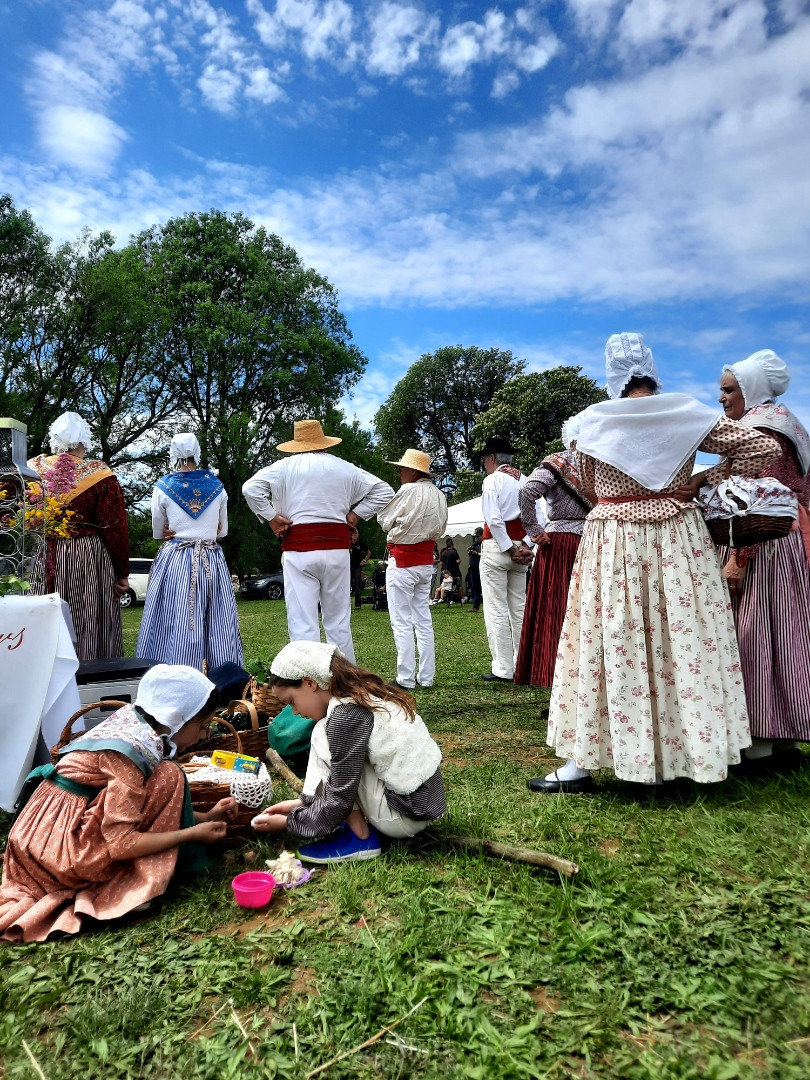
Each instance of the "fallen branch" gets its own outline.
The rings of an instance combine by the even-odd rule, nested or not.
[[[480,850],[492,855],[513,861],[521,862],[554,870],[567,877],[574,877],[581,869],[576,863],[558,856],[528,848],[516,847],[489,840],[442,833],[425,833],[419,834],[419,839],[426,839],[437,844],[443,844],[473,850]],[[267,759],[273,769],[278,772],[288,785],[299,794],[302,790],[304,784],[286,765],[278,754],[272,747],[267,752]]]
[[[445,844],[470,850],[478,850],[513,861],[521,862],[552,869],[568,877],[574,877],[581,869],[576,863],[558,856],[528,848],[510,846],[491,840],[440,833],[423,833],[421,836],[437,844]]]
[[[267,749],[266,756],[267,760],[270,765],[295,792],[300,793],[303,788],[303,782],[289,769],[275,749],[271,748]]]
[[[340,1061],[355,1054],[364,1049],[369,1047],[381,1039],[414,1013],[427,1001],[429,997],[425,997],[407,1013],[391,1024],[383,1028],[369,1039],[350,1050],[346,1051],[306,1074],[305,1080],[307,1080],[326,1070]]]

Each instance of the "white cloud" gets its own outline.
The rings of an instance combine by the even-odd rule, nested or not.
[[[38,119],[39,138],[43,148],[49,159],[57,164],[74,167],[82,171],[105,172],[115,159],[128,136],[122,128],[105,115],[72,105],[54,105],[42,110]]]
[[[607,30],[616,9],[623,0],[567,0],[568,5],[581,32],[593,38],[601,38]]]
[[[437,36],[439,25],[439,19],[410,4],[399,3],[394,0],[385,0],[375,5],[369,23],[370,40],[366,64],[368,72],[389,76],[400,76],[419,62],[423,51]]]
[[[667,43],[688,44],[691,51],[706,51],[715,55],[721,55],[740,45],[751,47],[761,45],[765,38],[765,22],[767,10],[764,0],[678,0],[677,4],[662,0],[631,0],[621,16],[618,27],[618,37],[628,51],[632,50],[635,61],[638,62],[638,49],[662,47]]]
[[[205,101],[215,110],[227,115],[235,112],[236,104],[242,89],[242,80],[238,74],[227,68],[211,63],[205,66],[197,84]]]
[[[354,18],[351,6],[343,0],[277,0],[271,14],[259,0],[247,0],[246,6],[249,13],[253,18],[256,29],[263,44],[269,49],[284,49],[288,44],[289,32],[297,33],[301,51],[308,60],[332,59],[341,54],[354,54],[351,44],[354,27]]]

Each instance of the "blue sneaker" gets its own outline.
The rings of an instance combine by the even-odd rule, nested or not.
[[[297,853],[302,861],[319,864],[327,864],[375,858],[381,854],[379,834],[371,825],[368,839],[359,839],[345,822],[337,831],[325,838],[302,846]]]

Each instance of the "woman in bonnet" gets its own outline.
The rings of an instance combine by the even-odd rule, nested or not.
[[[49,539],[48,566],[43,591],[57,591],[69,605],[76,637],[76,652],[80,661],[124,656],[119,598],[128,590],[129,560],[129,532],[123,493],[115,475],[103,461],[85,457],[92,441],[89,426],[77,413],[65,412],[50,426],[49,433],[52,456],[41,455],[28,462],[42,477],[47,494],[57,495],[63,505],[72,512],[69,538]]]
[[[219,696],[215,686],[200,672],[190,667],[157,665],[143,675],[134,704],[125,706],[63,748],[57,764],[38,767],[25,782],[6,847],[0,893],[0,934],[7,941],[45,941],[51,933],[74,934],[94,920],[112,921],[140,908],[164,893],[173,874],[202,868],[208,863],[197,845],[222,839],[237,807],[233,799],[223,799],[205,815],[193,813],[184,772],[168,758],[205,737]]]
[[[753,739],[752,747],[746,753],[748,768],[753,771],[792,766],[798,762],[795,741],[810,742],[810,510],[810,435],[791,411],[776,399],[787,390],[791,375],[785,363],[771,350],[761,350],[740,362],[724,367],[720,383],[720,401],[727,417],[768,435],[779,444],[780,457],[765,468],[742,474],[750,477],[773,476],[797,494],[799,505],[799,527],[787,536],[747,549],[744,567],[738,566],[735,552],[720,548],[731,593]]]
[[[577,439],[584,412],[568,419],[561,429],[565,452],[551,454],[542,461],[521,486],[519,500],[523,529],[539,548],[528,586],[526,606],[514,677],[515,684],[551,687],[560,632],[565,614],[571,574],[587,516],[593,505],[583,493],[576,454]],[[544,527],[538,522],[536,504],[540,497],[545,497],[548,520]]]
[[[650,784],[683,776],[705,783],[724,779],[751,739],[728,591],[717,555],[693,496],[690,478],[697,449],[726,456],[736,472],[762,469],[777,456],[777,444],[767,436],[721,417],[714,410],[683,394],[662,394],[653,356],[639,334],[614,334],[605,346],[609,400],[588,408],[577,440],[582,485],[597,504],[588,516],[572,575],[568,606],[560,639],[549,711],[548,742],[567,763],[546,777],[528,781],[532,791],[574,792],[591,790],[591,770],[610,767],[620,779]],[[723,464],[705,474],[704,482],[717,483],[727,475]]]
[[[162,545],[152,566],[135,655],[174,664],[188,664],[201,670],[206,662],[208,671],[227,662],[243,665],[243,653],[231,578],[218,540],[228,532],[227,493],[218,478],[208,470],[198,468],[200,445],[192,433],[178,433],[171,439],[170,458],[174,471],[159,480],[152,493],[153,537],[168,540]]]

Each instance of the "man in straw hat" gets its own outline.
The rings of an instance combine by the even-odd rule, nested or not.
[[[356,526],[359,518],[368,519],[389,502],[395,492],[387,483],[352,464],[325,452],[343,440],[324,435],[319,421],[309,419],[294,423],[294,440],[277,445],[277,449],[292,456],[263,469],[243,485],[244,497],[257,516],[267,521],[282,543],[282,556],[289,639],[320,641],[318,610],[319,603],[327,642],[335,645],[353,663],[355,659],[350,622],[350,526]]]
[[[435,485],[430,472],[431,460],[428,454],[409,448],[399,461],[388,463],[396,465],[401,481],[401,488],[386,507],[377,514],[379,524],[387,534],[387,544],[390,555],[386,575],[386,590],[393,635],[397,650],[396,686],[412,690],[417,679],[414,633],[419,651],[418,683],[425,688],[432,685],[435,675],[435,651],[433,627],[429,605],[433,571],[434,544],[447,526],[447,504],[445,496]]]
[[[507,439],[491,437],[481,452],[481,461],[486,474],[482,490],[482,513],[485,521],[479,566],[484,606],[484,619],[492,660],[491,672],[482,674],[482,678],[489,682],[512,682],[522,629],[526,592],[526,574],[533,557],[533,544],[522,527],[518,497],[522,475],[512,464],[513,449]]]

